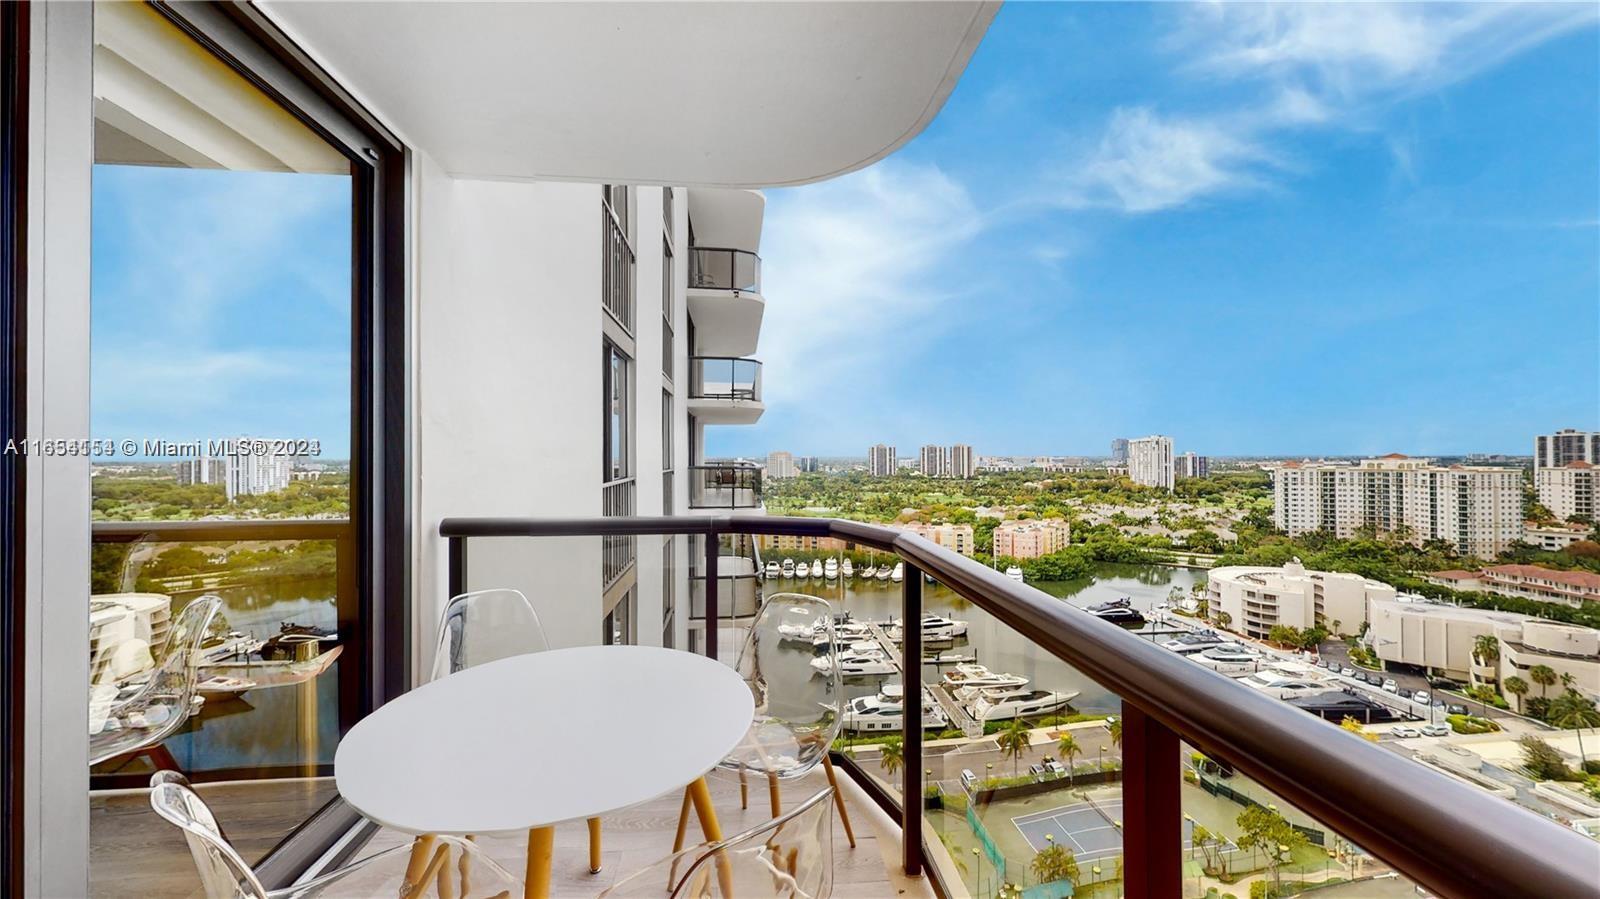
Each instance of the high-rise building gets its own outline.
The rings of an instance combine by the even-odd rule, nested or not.
[[[1111,441],[1111,460],[1113,464],[1126,464],[1129,457],[1129,440],[1126,438],[1116,438]]]
[[[1168,436],[1154,435],[1128,441],[1127,459],[1130,478],[1136,483],[1171,491],[1174,486],[1173,440]]]
[[[1190,451],[1177,456],[1174,461],[1175,473],[1176,477],[1197,478],[1202,478],[1207,476],[1209,472],[1209,460],[1207,456],[1202,456]]]
[[[898,464],[895,447],[887,445],[880,444],[869,447],[867,462],[869,475],[881,477],[893,476],[896,472]]]
[[[1522,538],[1522,475],[1518,469],[1499,467],[1437,466],[1429,459],[1413,459],[1398,453],[1354,464],[1335,462],[1283,463],[1274,477],[1274,523],[1292,536],[1323,529],[1345,539],[1362,527],[1405,536],[1415,544],[1434,538],[1447,541],[1460,552],[1486,558],[1492,557]]]
[[[920,473],[927,477],[950,477],[950,461],[948,449],[937,445],[926,445],[920,448],[918,467]]]
[[[1597,510],[1596,495],[1600,477],[1600,469],[1588,461],[1574,460],[1558,466],[1536,468],[1534,476],[1539,502],[1562,520],[1579,517],[1594,521]]]
[[[224,482],[226,470],[225,459],[211,457],[204,453],[198,457],[182,460],[176,466],[178,483],[182,485],[205,484],[220,484]]]
[[[993,532],[992,555],[997,558],[1004,557],[1023,559],[1034,558],[1056,552],[1066,548],[1070,541],[1070,527],[1066,521],[1058,519],[1042,519],[1022,521],[1006,521],[996,526]]]
[[[245,495],[258,495],[286,489],[291,479],[292,456],[286,453],[258,453],[248,451],[249,447],[242,443],[233,447],[234,451],[223,456],[223,480],[226,496],[229,501]]]
[[[1570,462],[1581,461],[1600,466],[1600,431],[1579,431],[1572,429],[1564,429],[1555,433],[1536,436],[1534,446],[1534,472],[1544,468],[1560,468]]]
[[[949,447],[950,477],[968,479],[974,477],[976,473],[975,453],[970,445],[956,444]]]
[[[805,473],[814,473],[820,470],[819,462],[817,456],[802,456],[797,458],[796,463],[797,471]]]
[[[797,470],[795,460],[791,453],[784,451],[773,451],[768,454],[766,465],[766,477],[772,479],[791,478],[795,476]]]

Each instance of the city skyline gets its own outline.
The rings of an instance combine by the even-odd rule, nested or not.
[[[782,444],[835,456],[890,438],[901,446],[964,441],[1023,454],[1104,455],[1111,436],[1172,433],[1180,448],[1211,456],[1528,454],[1530,436],[1559,427],[1596,428],[1600,311],[1596,307],[1600,93],[1593,78],[1600,56],[1593,8],[1505,6],[1221,6],[1004,6],[945,109],[924,134],[887,162],[821,185],[769,191],[764,246],[766,416],[755,427],[708,431],[708,452],[735,456]]]

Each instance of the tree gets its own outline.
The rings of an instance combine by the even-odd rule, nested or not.
[[[1600,727],[1600,709],[1596,708],[1595,701],[1570,688],[1564,694],[1550,703],[1548,719],[1552,724],[1564,729],[1574,729],[1578,738],[1579,750],[1579,770],[1583,771],[1587,760],[1582,738],[1583,728]]]
[[[1500,658],[1499,642],[1498,637],[1492,634],[1482,634],[1475,639],[1474,644],[1473,655],[1480,665],[1487,666],[1493,666]]]
[[[1046,848],[1039,851],[1030,863],[1031,870],[1040,883],[1047,883],[1064,880],[1075,883],[1080,875],[1078,864],[1073,853],[1052,841]]]
[[[1069,773],[1069,784],[1075,783],[1075,759],[1077,755],[1081,754],[1082,750],[1074,735],[1067,733],[1061,736],[1058,745],[1058,749],[1062,757],[1066,760]]]
[[[1358,735],[1367,740],[1373,742],[1377,742],[1379,738],[1377,734],[1366,731],[1361,722],[1351,716],[1345,716],[1340,723],[1340,727],[1345,730]]]
[[[1119,716],[1108,719],[1106,726],[1113,745],[1120,747],[1123,735],[1123,719]]]
[[[1014,775],[1016,775],[1018,762],[1022,756],[1029,750],[1031,734],[1030,730],[1021,718],[1013,718],[1009,724],[997,735],[997,743],[1003,754],[1012,758],[1014,766]]]
[[[898,737],[894,737],[887,740],[881,745],[880,754],[880,767],[892,778],[903,766],[904,762],[903,741]]]
[[[1219,611],[1216,615],[1214,620],[1218,626],[1226,629],[1231,625],[1232,621],[1231,615],[1224,611]]]
[[[1547,688],[1557,683],[1558,679],[1555,670],[1546,664],[1533,665],[1529,670],[1529,678],[1541,687],[1541,697],[1547,697]]]
[[[1507,678],[1502,685],[1504,691],[1516,697],[1517,701],[1517,709],[1520,713],[1523,709],[1523,700],[1530,688],[1528,682],[1521,677],[1513,675]]]
[[[1245,809],[1235,820],[1241,832],[1235,843],[1242,849],[1265,852],[1274,883],[1275,893],[1281,885],[1279,867],[1283,861],[1282,854],[1286,851],[1291,852],[1305,843],[1306,836],[1291,826],[1280,814],[1265,807],[1253,805]]]
[[[1571,774],[1560,752],[1545,741],[1533,735],[1526,735],[1518,740],[1525,767],[1536,780],[1564,780]]]
[[[1215,872],[1219,869],[1220,854],[1222,846],[1222,838],[1205,826],[1196,822],[1192,826],[1190,839],[1193,845],[1201,851],[1204,860],[1203,870]]]

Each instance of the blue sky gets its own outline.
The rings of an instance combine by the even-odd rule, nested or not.
[[[980,453],[1105,454],[1111,437],[1169,433],[1180,448],[1214,455],[1529,452],[1533,434],[1565,427],[1600,428],[1600,50],[1595,6],[1012,4],[1003,7],[942,113],[921,136],[882,164],[828,183],[770,192],[762,251],[767,310],[761,345],[768,410],[757,426],[707,429],[709,455],[757,455],[774,448],[821,455],[862,455],[869,444],[973,443]]]

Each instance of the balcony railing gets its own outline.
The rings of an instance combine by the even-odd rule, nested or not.
[[[760,259],[757,254],[743,250],[707,247],[691,247],[690,255],[689,287],[759,292],[760,288]]]
[[[924,573],[1021,640],[1044,661],[1069,669],[1120,700],[1120,760],[1104,756],[1110,745],[1091,748],[1082,763],[1097,762],[1098,783],[1120,782],[1120,809],[1094,809],[1114,825],[1112,832],[1124,896],[1164,897],[1185,895],[1184,861],[1196,851],[1186,845],[1182,788],[1200,789],[1247,807],[1295,807],[1293,829],[1332,858],[1370,855],[1431,892],[1451,896],[1511,895],[1594,896],[1600,846],[1576,831],[1360,738],[1174,654],[1089,613],[912,534],[860,522],[729,514],[713,516],[588,519],[446,519],[439,528],[448,545],[450,591],[459,593],[467,582],[465,543],[472,538],[704,534],[705,654],[718,658],[720,536],[731,533],[835,538],[860,548],[897,554],[905,566],[899,594],[901,621],[919,621],[924,613]],[[960,895],[948,888],[970,862],[985,868],[977,846],[959,867],[924,815],[924,806],[950,795],[971,819],[988,786],[967,798],[954,795],[933,772],[947,757],[925,754],[922,728],[903,728],[899,784],[888,784],[844,753],[835,760],[902,823],[902,863],[908,875],[922,874],[926,857],[943,895]],[[907,628],[899,662],[904,696],[919,696],[923,685],[923,637],[919,628]],[[1179,757],[1184,744],[1201,754],[1187,773]],[[1293,854],[1267,852],[1273,874]],[[982,843],[994,863],[993,842]]]
[[[690,359],[691,365],[689,395],[690,399],[725,400],[739,402],[761,402],[762,365],[758,360],[747,358],[715,357],[696,356]]]
[[[751,466],[730,464],[726,465],[698,465],[690,467],[690,505],[691,509],[732,510],[760,508],[762,497],[762,471]]]

